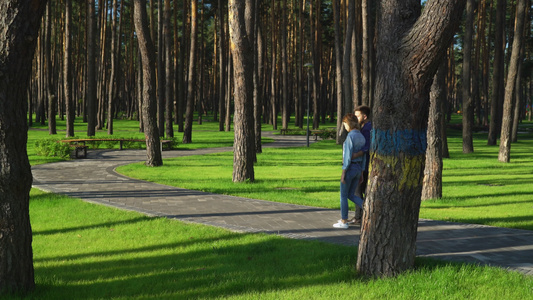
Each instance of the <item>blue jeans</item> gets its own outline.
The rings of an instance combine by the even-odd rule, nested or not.
[[[344,185],[341,181],[340,188],[340,198],[341,214],[341,218],[344,220],[348,219],[348,212],[349,208],[347,200],[349,199],[362,209],[363,203],[363,199],[355,195],[355,192],[360,180],[361,172],[361,168],[358,166],[351,165],[346,171]]]

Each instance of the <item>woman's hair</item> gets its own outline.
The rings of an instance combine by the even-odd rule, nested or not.
[[[350,130],[355,129],[360,129],[360,125],[359,125],[357,117],[352,113],[348,113],[343,117],[342,122],[347,124],[350,129]]]

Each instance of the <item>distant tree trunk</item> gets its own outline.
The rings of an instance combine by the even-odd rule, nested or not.
[[[158,125],[159,133],[162,138],[165,132],[165,120],[164,116],[165,108],[165,87],[166,83],[165,72],[165,54],[164,45],[163,28],[164,24],[163,17],[163,13],[164,9],[162,0],[158,0],[157,3],[158,12],[157,15],[158,20],[157,33],[158,40],[157,55],[157,111]]]
[[[144,75],[143,77],[142,56],[139,48],[138,53],[139,60],[138,58],[138,60],[139,64],[137,76],[137,98],[138,110],[139,128],[139,132],[144,132],[144,126],[143,119],[144,121],[143,102],[143,83]]]
[[[344,112],[349,112],[353,110],[353,102],[352,91],[351,56],[353,50],[352,45],[353,34],[355,22],[355,0],[349,0],[348,9],[348,16],[346,30],[346,35],[344,47],[343,70],[342,75],[343,73],[344,103]],[[340,127],[336,128],[339,129]]]
[[[505,95],[500,142],[500,146],[498,160],[501,162],[510,162],[511,138],[513,107],[513,98],[515,94],[516,85],[516,81],[519,80],[518,68],[521,50],[524,37],[524,25],[527,12],[528,0],[518,0],[514,32],[514,38],[512,47],[512,51],[509,69],[506,84]]]
[[[375,0],[362,0],[362,24],[363,28],[362,47],[362,70],[361,74],[362,84],[362,105],[370,105],[370,65],[372,42],[371,38],[374,27],[372,26],[370,16],[371,2]]]
[[[118,34],[117,33],[118,4],[117,0],[113,0],[112,6],[111,17],[112,21],[111,36],[111,49],[110,47],[111,65],[109,79],[109,83],[107,113],[107,129],[108,135],[113,135],[113,113],[115,93],[116,87],[118,83],[116,73],[117,73],[116,66],[118,50],[117,47],[118,46],[117,41]]]
[[[505,38],[504,40],[505,29],[506,0],[497,0],[495,32],[493,72],[492,91],[489,129],[488,140],[488,145],[496,145],[498,134],[501,128],[501,115],[500,111],[502,107],[501,102],[504,78],[504,56]]]
[[[480,90],[480,82],[482,82],[482,78],[480,72],[480,67],[481,43],[484,38],[485,24],[485,17],[484,6],[480,2],[477,6],[477,16],[476,35],[472,68],[471,74],[472,82],[471,80],[472,88],[472,101],[474,108],[474,112],[475,116],[473,122],[478,126],[482,125],[481,107]]]
[[[71,76],[73,75],[72,68],[71,55],[72,49],[71,42],[72,14],[72,6],[71,1],[65,1],[65,22],[64,45],[63,69],[64,75],[64,82],[63,80],[64,88],[64,95],[66,107],[66,137],[70,137],[74,136],[74,130],[75,108],[74,98],[71,92],[72,90],[72,80]]]
[[[466,7],[465,34],[463,49],[463,98],[462,121],[463,129],[462,127],[463,141],[463,153],[471,153],[474,151],[473,146],[473,123],[474,114],[471,87],[471,63],[474,23],[474,10],[475,0],[466,0]]]
[[[511,143],[516,143],[518,138],[518,126],[521,121],[523,109],[525,108],[524,101],[524,96],[521,80],[521,75],[523,71],[522,64],[523,66],[524,52],[524,46],[522,44],[520,57],[518,62],[517,73],[517,77],[515,85],[516,85],[515,90],[515,102],[513,116],[513,120],[511,138]]]
[[[303,29],[304,27],[303,16],[303,12],[305,9],[305,0],[299,0],[298,3],[299,10],[298,15],[298,37],[299,41],[298,46],[298,52],[297,79],[297,95],[295,105],[295,126],[301,128],[303,127],[303,92],[304,86],[303,81],[303,77],[304,43],[304,33]]]
[[[465,4],[463,0],[437,1],[428,1],[422,14],[419,0],[383,0],[378,3],[377,53],[375,101],[373,112],[373,137],[370,150],[372,167],[370,172],[358,251],[357,269],[360,274],[371,276],[393,276],[413,267],[415,259],[417,230],[421,197],[426,145],[426,134],[428,118],[429,92],[434,75],[460,21]]]
[[[15,292],[27,293],[35,288],[32,247],[32,234],[29,215],[29,194],[32,183],[32,175],[27,153],[27,95],[36,43],[41,20],[47,1],[5,0],[0,5],[0,27],[4,29],[0,37],[0,85],[0,135],[0,272],[0,295]]]
[[[287,1],[282,1],[283,5],[282,9],[281,46],[282,72],[282,128],[287,130],[290,116],[289,113],[288,84],[288,71],[287,54]]]
[[[150,31],[148,27],[148,18],[146,8],[146,0],[134,0],[134,23],[138,38],[138,43],[142,58],[143,78],[143,115],[144,131],[146,139],[147,157],[145,164],[152,167],[159,166],[163,164],[161,153],[161,149],[158,129],[157,124],[157,102],[155,86],[155,72],[154,68],[156,55],[154,45],[150,37]]]
[[[443,60],[434,78],[430,94],[430,103],[428,124],[426,157],[421,200],[436,199],[442,198],[442,171],[443,167],[442,156],[442,144],[446,136],[442,136],[444,113],[442,109],[442,102],[446,101],[446,61]]]
[[[219,99],[218,103],[219,107],[219,131],[224,131],[225,111],[225,102],[226,94],[225,96],[226,82],[226,72],[227,62],[226,64],[227,51],[225,45],[226,36],[225,38],[224,5],[224,1],[218,0],[218,17],[219,21],[218,32],[218,44],[219,66],[219,93],[218,95]]]
[[[276,32],[277,18],[275,17],[277,14],[275,3],[274,0],[271,3],[271,9],[274,13],[271,13],[271,29],[270,27],[271,35],[271,67],[270,88],[271,90],[270,95],[271,117],[271,123],[273,127],[273,130],[277,130],[277,116],[278,112],[277,107],[277,101],[276,97],[277,93],[277,88],[276,83],[277,75],[277,37],[275,33]]]
[[[228,76],[226,76],[227,80],[226,81],[226,88],[227,94],[226,92],[225,109],[225,131],[227,132],[231,131],[231,115],[233,88],[232,90],[233,74],[233,52],[230,48],[229,50],[228,61],[227,72]]]
[[[254,149],[253,95],[253,48],[254,42],[253,28],[254,4],[252,1],[240,0],[230,0],[228,5],[229,7],[229,17],[231,46],[230,47],[233,51],[233,57],[235,84],[235,109],[234,124],[235,138],[234,145],[233,182],[237,182],[254,181],[254,170],[253,166],[255,154]]]
[[[184,127],[184,131],[182,143],[187,144],[192,142],[192,128],[194,108],[194,100],[196,81],[196,59],[197,45],[196,47],[197,39],[197,0],[191,0],[191,36],[189,67],[188,76],[187,101],[185,122]]]
[[[96,30],[95,11],[95,0],[88,0],[87,5],[87,77],[86,97],[87,105],[87,136],[95,136],[97,107],[96,90],[96,66],[95,55],[96,49],[95,34]]]
[[[57,96],[55,92],[54,85],[52,65],[51,44],[52,46],[52,32],[51,28],[52,20],[51,5],[53,4],[48,4],[46,10],[46,18],[45,25],[46,23],[45,34],[45,56],[44,58],[46,62],[46,98],[48,102],[48,126],[49,134],[53,135],[57,134],[56,127],[56,118]]]
[[[262,153],[261,131],[262,123],[261,117],[263,86],[262,84],[263,80],[263,54],[262,23],[259,16],[259,12],[261,11],[261,0],[254,0],[256,9],[254,18],[256,19],[254,31],[254,49],[257,49],[254,52],[254,90],[253,94],[255,133],[255,153]]]
[[[335,83],[337,102],[337,125],[336,144],[342,144],[341,137],[339,133],[339,128],[340,130],[342,125],[343,107],[343,89],[342,62],[341,49],[342,45],[341,41],[340,18],[340,5],[339,0],[333,0],[332,3],[334,18],[335,45],[335,56],[336,66],[335,79],[336,79]]]
[[[173,109],[173,101],[174,97],[173,90],[173,79],[172,60],[171,47],[172,43],[170,25],[170,15],[171,13],[170,0],[164,0],[164,26],[163,31],[164,35],[165,63],[165,74],[167,83],[165,87],[165,93],[166,103],[165,116],[166,134],[167,138],[174,138],[173,121],[172,115]]]
[[[361,69],[362,35],[362,5],[361,1],[356,1],[355,11],[355,15],[354,36],[352,40],[352,54],[351,58],[352,80],[352,87],[353,89],[352,93],[353,103],[354,107],[362,104],[361,88],[362,84],[361,79]]]

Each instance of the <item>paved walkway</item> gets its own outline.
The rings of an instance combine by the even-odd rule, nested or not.
[[[328,209],[279,203],[214,194],[178,188],[136,180],[118,174],[114,171],[117,166],[145,160],[146,151],[141,150],[88,150],[88,158],[34,166],[32,170],[34,178],[34,187],[44,190],[118,208],[137,211],[153,216],[163,216],[189,222],[205,224],[242,232],[260,232],[280,235],[291,238],[316,240],[345,245],[357,245],[360,233],[359,226],[352,226],[347,230],[335,229],[331,226],[339,217],[339,211]],[[533,231],[508,229],[477,225],[427,220],[420,220],[417,241],[417,255],[446,260],[480,263],[512,269],[533,276]],[[264,147],[284,147],[305,146],[305,137],[285,136],[276,136],[276,141]],[[233,150],[229,148],[216,148],[212,149],[163,151],[164,157],[176,157]]]

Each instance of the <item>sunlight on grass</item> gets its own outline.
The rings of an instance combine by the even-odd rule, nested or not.
[[[120,167],[118,171],[132,177],[184,188],[272,201],[328,208],[339,208],[339,185],[342,148],[331,139],[314,144],[309,148],[271,149],[265,148],[254,166],[256,183],[237,184],[231,181],[232,176],[233,156],[231,152],[170,159],[165,160],[165,164],[162,168],[151,169],[139,164]],[[485,136],[477,133],[475,143],[475,154],[462,154],[462,143],[456,132],[449,137],[451,158],[444,159],[443,182],[443,198],[439,200],[429,200],[422,203],[420,218],[482,224],[503,227],[533,230],[533,162],[530,151],[533,147],[533,138],[526,136],[512,146],[512,161],[507,164],[497,161],[498,147],[486,146]]]
[[[309,241],[292,240],[271,235],[234,233],[223,229],[200,225],[188,224],[164,218],[152,218],[136,213],[83,202],[79,200],[32,190],[30,207],[33,235],[36,290],[25,297],[12,297],[16,299],[194,299],[202,298],[260,299],[351,299],[355,295],[361,299],[487,299],[496,297],[504,299],[524,299],[533,296],[533,278],[514,272],[493,268],[442,262],[429,259],[418,259],[416,269],[394,278],[370,280],[358,277],[355,273],[356,248]]]

